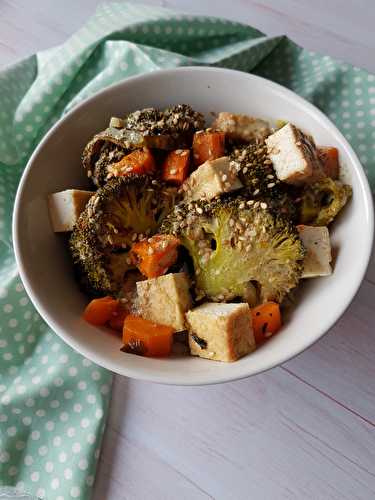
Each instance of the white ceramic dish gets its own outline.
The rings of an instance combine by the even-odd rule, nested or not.
[[[112,371],[129,377],[162,383],[188,385],[218,383],[246,377],[266,370],[286,361],[304,350],[320,338],[342,315],[358,289],[365,273],[372,247],[373,233],[373,212],[372,199],[366,177],[357,157],[343,136],[323,113],[312,105],[288,90],[270,81],[241,72],[216,68],[193,67],[161,71],[127,79],[98,93],[75,108],[56,124],[41,142],[28,163],[18,189],[14,210],[13,231],[14,247],[20,274],[26,289],[37,310],[54,331],[77,351]],[[207,113],[222,110],[249,114],[272,120],[285,119],[310,132],[318,144],[338,146],[347,179],[353,187],[353,199],[334,225],[332,236],[333,245],[338,251],[334,273],[330,277],[310,280],[302,289],[298,306],[281,332],[254,353],[234,363],[228,364],[190,357],[152,359],[126,354],[120,351],[120,340],[106,331],[99,331],[82,320],[81,315],[87,299],[79,290],[74,278],[69,254],[63,238],[52,233],[46,201],[48,193],[88,185],[80,164],[81,151],[92,135],[105,128],[111,115],[118,116],[139,108],[153,106],[162,108],[177,103],[190,103],[194,109]]]

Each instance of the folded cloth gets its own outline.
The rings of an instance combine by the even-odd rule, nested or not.
[[[90,498],[109,399],[111,375],[78,354],[60,340],[47,326],[35,311],[24,291],[18,276],[12,249],[11,232],[11,213],[16,189],[25,164],[33,150],[48,129],[68,110],[95,92],[126,77],[159,69],[190,65],[215,65],[254,73],[275,81],[293,90],[322,109],[342,131],[358,153],[373,186],[375,182],[375,77],[363,70],[302,49],[285,37],[268,37],[251,27],[221,19],[180,15],[168,10],[125,3],[114,3],[101,6],[92,18],[62,46],[35,55],[7,69],[0,73],[0,356],[0,484],[6,486],[8,495],[27,492],[42,499],[59,500]]]

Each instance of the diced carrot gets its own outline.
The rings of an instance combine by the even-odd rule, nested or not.
[[[193,143],[193,151],[194,163],[197,167],[208,160],[212,160],[224,156],[225,148],[224,150],[225,142],[225,133],[221,132],[205,132],[199,131],[194,134]]]
[[[178,149],[169,153],[165,159],[162,168],[162,179],[175,185],[181,185],[187,177],[189,172],[190,156],[190,149]]]
[[[108,167],[108,172],[116,176],[123,176],[131,174],[150,174],[154,172],[156,167],[155,165],[155,161],[151,152],[148,148],[144,148],[136,150],[129,154],[123,157],[120,161],[113,164]]]
[[[111,297],[107,296],[105,297],[92,300],[86,307],[83,314],[83,318],[89,323],[96,326],[100,326],[104,325],[111,319],[114,312],[118,310],[119,301]]]
[[[323,166],[324,173],[329,177],[336,180],[339,176],[339,172],[338,149],[335,147],[319,147],[318,150],[320,159],[321,159]]]
[[[252,309],[252,322],[255,339],[257,344],[261,343],[274,334],[280,329],[282,324],[281,319],[280,309],[278,304],[274,302],[266,302]]]
[[[146,320],[141,317],[132,315],[128,315],[125,319],[124,323],[123,334],[124,351],[150,357],[155,357],[168,356],[171,351],[173,335],[174,331],[171,327],[154,323],[150,321]]]
[[[148,278],[154,278],[162,275],[166,273],[169,267],[175,263],[177,259],[177,248],[181,242],[178,239],[170,235],[156,235],[151,238],[143,240],[134,244],[131,249],[131,259],[141,272],[144,275]]]
[[[111,318],[108,323],[108,326],[114,330],[122,332],[123,330],[124,321],[126,317],[129,313],[127,310],[123,309],[119,309],[115,311],[112,314]]]

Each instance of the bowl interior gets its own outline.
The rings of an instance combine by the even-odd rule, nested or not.
[[[229,70],[204,68],[183,68],[153,73],[124,81],[103,91],[80,105],[62,119],[43,140],[31,159],[22,179],[16,201],[14,217],[14,242],[19,269],[26,288],[37,309],[51,327],[70,345],[89,358],[108,369],[127,376],[158,382],[180,384],[196,384],[222,382],[254,374],[283,362],[306,348],[327,331],[343,312],[356,292],[366,269],[372,242],[373,212],[368,184],[357,158],[344,138],[324,115],[311,105],[291,92],[271,82],[252,75]],[[253,115],[273,121],[277,119],[289,120],[312,134],[318,144],[338,146],[346,178],[353,185],[354,197],[334,225],[331,235],[337,254],[334,272],[331,277],[310,280],[302,287],[298,304],[281,333],[255,352],[235,363],[227,364],[190,357],[176,357],[165,359],[148,359],[120,352],[120,339],[107,331],[99,332],[81,319],[81,314],[87,300],[80,292],[73,276],[70,258],[66,245],[66,237],[54,234],[51,228],[46,200],[49,193],[71,188],[89,187],[80,164],[80,156],[83,148],[93,134],[106,127],[110,116],[120,116],[135,109],[153,106],[162,107],[184,102],[207,114],[222,110]]]

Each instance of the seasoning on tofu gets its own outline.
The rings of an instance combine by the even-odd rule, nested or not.
[[[85,147],[82,156],[82,171],[92,185],[92,190],[70,189],[49,195],[48,202],[53,231],[70,233],[69,246],[79,284],[90,300],[82,315],[92,329],[108,329],[122,335],[122,352],[148,357],[157,357],[190,355],[223,362],[233,362],[252,353],[256,348],[282,331],[283,303],[304,279],[329,275],[333,272],[330,235],[333,222],[352,196],[352,188],[342,180],[338,148],[328,145],[316,145],[313,137],[285,120],[271,123],[259,117],[219,110],[212,123],[206,123],[204,114],[185,104],[177,104],[166,109],[148,108],[109,118],[109,128],[96,134]]]

